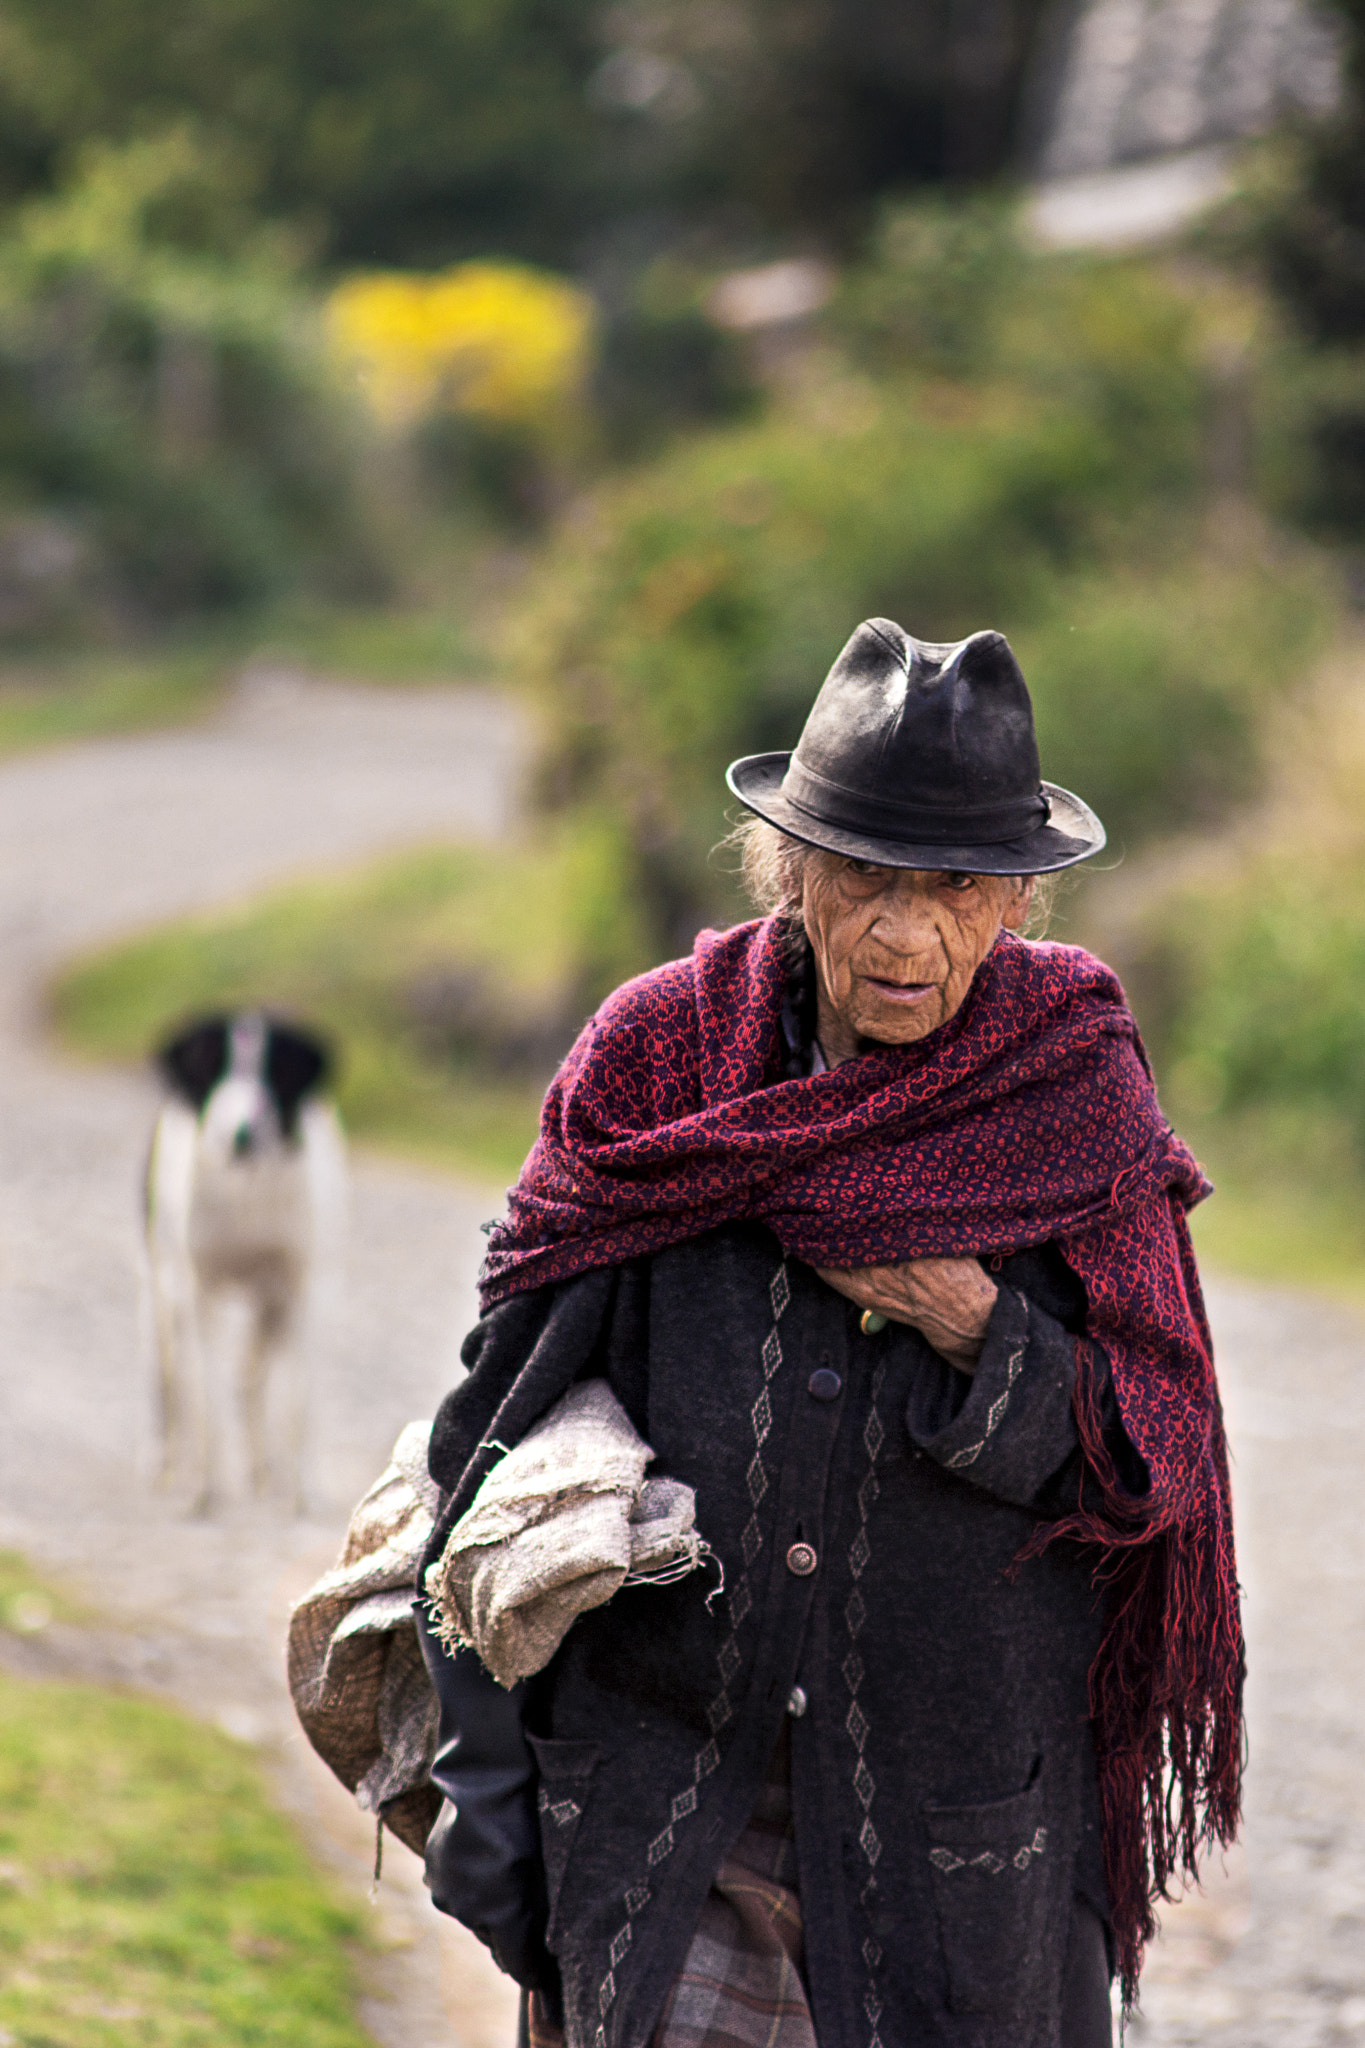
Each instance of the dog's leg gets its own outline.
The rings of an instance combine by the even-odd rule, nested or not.
[[[182,1393],[182,1309],[176,1298],[174,1278],[166,1269],[166,1262],[153,1253],[150,1260],[150,1281],[156,1361],[156,1402],[158,1435],[156,1485],[161,1490],[172,1488],[184,1459],[185,1420]]]
[[[211,1297],[195,1276],[192,1280],[184,1321],[182,1383],[186,1391],[187,1428],[190,1456],[188,1462],[193,1489],[188,1510],[194,1518],[206,1518],[214,1513],[219,1501],[219,1475],[217,1467],[217,1442],[211,1407],[207,1335],[211,1312]]]
[[[252,1493],[264,1495],[276,1473],[295,1512],[299,1504],[299,1443],[297,1331],[297,1287],[290,1282],[274,1276],[254,1294],[249,1338],[243,1363],[242,1402]],[[281,1456],[276,1460],[271,1457],[267,1396],[272,1383],[280,1390],[284,1412],[280,1420]]]
[[[188,1242],[188,1225],[197,1123],[192,1113],[178,1103],[164,1108],[154,1130],[144,1182],[144,1222],[156,1357],[156,1402],[158,1437],[157,1486],[171,1489],[185,1474],[195,1438],[195,1412],[200,1374],[194,1316],[194,1278]],[[190,1473],[201,1488],[202,1475]]]
[[[280,1473],[283,1492],[290,1512],[297,1518],[305,1513],[304,1460],[307,1420],[309,1319],[306,1308],[296,1298],[290,1310],[289,1326],[276,1363],[281,1395],[281,1446]]]

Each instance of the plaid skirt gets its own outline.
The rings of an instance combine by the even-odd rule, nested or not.
[[[789,1727],[785,1724],[764,1788],[743,1834],[722,1863],[705,1902],[684,1964],[670,1991],[652,2048],[818,2048],[803,1978],[803,1936],[792,1820]],[[530,2001],[527,2029],[531,2048],[562,2048],[563,2033],[547,2021],[534,1995]]]

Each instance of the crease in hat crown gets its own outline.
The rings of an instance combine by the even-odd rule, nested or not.
[[[1007,873],[1049,871],[1088,857],[1104,844],[1103,826],[1081,799],[1041,780],[1031,701],[1020,667],[1004,634],[985,629],[952,644],[921,641],[890,619],[873,618],[858,626],[830,669],[792,753],[752,756],[731,765],[726,781],[750,808],[799,839],[856,857],[893,865],[960,868]]]

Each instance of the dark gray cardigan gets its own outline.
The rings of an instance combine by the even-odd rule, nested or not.
[[[809,1986],[821,2048],[1056,2048],[1061,1981],[1075,1893],[1107,1918],[1086,1681],[1104,1622],[1088,1556],[1069,1543],[1015,1568],[1038,1519],[1074,1506],[1084,1478],[1070,1400],[1084,1291],[1053,1247],[992,1263],[1001,1289],[976,1375],[958,1374],[904,1325],[864,1337],[854,1308],[758,1226],[729,1226],[675,1249],[508,1301],[481,1320],[465,1345],[470,1375],[443,1404],[433,1436],[432,1474],[455,1493],[431,1554],[496,1455],[486,1442],[513,1443],[578,1378],[605,1374],[665,1473],[696,1488],[698,1525],[723,1564],[671,1586],[628,1589],[578,1622],[544,1675],[485,1704],[504,1723],[519,1710],[536,1760],[548,1946],[559,1962],[569,2048],[645,2048],[717,1868],[749,1817],[793,1691],[793,1801]],[[459,1806],[461,1768],[478,1776],[480,1739],[466,1730],[447,1743],[438,1780]],[[1144,1485],[1106,1389],[1109,1432],[1135,1491]],[[477,1900],[444,1897],[437,1853],[436,1901],[479,1925]],[[503,1772],[498,1799],[524,1802]]]

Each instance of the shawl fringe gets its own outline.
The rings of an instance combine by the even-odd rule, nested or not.
[[[1088,1469],[1101,1494],[1102,1508],[1086,1507],[1041,1528],[1019,1554],[1021,1564],[1066,1539],[1101,1548],[1093,1579],[1106,1593],[1111,1618],[1090,1674],[1089,1695],[1097,1749],[1104,1855],[1124,2008],[1130,2012],[1136,2002],[1143,1949],[1156,1932],[1155,1901],[1172,1899],[1172,1878],[1197,1883],[1201,1855],[1213,1845],[1230,1846],[1239,1827],[1244,1749],[1242,1706],[1245,1668],[1235,1567],[1229,1542],[1198,1535],[1173,1502],[1135,1498],[1124,1489],[1104,1439],[1097,1392],[1100,1375],[1094,1346],[1078,1341],[1075,1415]],[[1225,1463],[1221,1412],[1215,1410],[1210,1451],[1217,1466]]]

